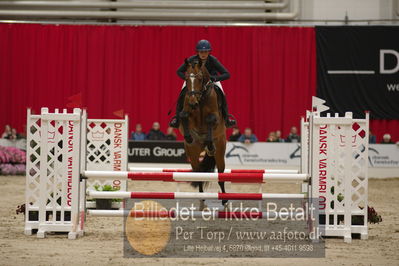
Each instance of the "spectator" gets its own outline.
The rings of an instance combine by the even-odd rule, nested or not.
[[[15,128],[12,128],[10,137],[8,138],[11,140],[15,140],[20,139],[20,137]]]
[[[294,125],[290,130],[290,134],[288,136],[286,140],[286,142],[300,142],[300,137],[297,133],[297,129]]]
[[[276,142],[276,134],[273,130],[272,132],[270,132],[267,139],[266,138],[266,142]]]
[[[229,141],[238,141],[238,139],[239,139],[241,135],[240,130],[237,126],[234,126],[233,129],[232,133],[229,138]]]
[[[253,134],[251,128],[247,128],[244,130],[244,134],[239,137],[238,141],[239,141],[246,144],[257,142],[258,140],[255,134]]]
[[[142,126],[139,122],[137,125],[136,123],[136,131],[131,133],[131,139],[133,140],[140,141],[145,140],[146,136],[144,132],[142,132]]]
[[[282,131],[278,130],[276,132],[276,142],[284,142],[285,140],[281,138],[282,133],[280,132]]]
[[[160,126],[159,122],[154,122],[152,128],[149,132],[146,137],[147,140],[164,140],[165,138],[165,137],[164,133],[160,130]]]
[[[166,140],[175,141],[176,141],[177,137],[176,133],[175,132],[173,127],[168,127],[167,130],[165,138]]]
[[[376,137],[372,132],[370,128],[369,131],[369,143],[372,144],[376,144]]]
[[[5,128],[3,133],[1,137],[1,138],[8,139],[10,138],[12,133],[11,126],[9,125],[5,125]]]
[[[383,135],[383,141],[382,139],[381,144],[394,144],[394,143],[391,138],[391,135],[387,133]]]
[[[18,134],[20,139],[26,139],[27,137],[27,128],[26,124],[24,125],[23,126],[23,132]]]

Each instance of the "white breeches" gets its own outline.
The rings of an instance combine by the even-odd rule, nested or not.
[[[223,93],[224,94],[225,94],[220,81],[216,82],[215,81],[215,85],[219,87]],[[182,89],[186,86],[186,82],[184,82],[181,89]]]

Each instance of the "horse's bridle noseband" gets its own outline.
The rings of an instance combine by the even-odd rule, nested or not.
[[[209,78],[208,82],[205,84],[204,85],[204,81],[202,78],[201,87],[202,87],[201,90],[197,91],[193,90],[189,91],[187,91],[188,96],[200,96],[200,100],[206,95],[209,89],[213,84]],[[193,73],[190,74],[189,78],[196,78],[200,75],[202,75],[202,73],[203,72],[195,74]],[[191,84],[191,86],[194,86],[194,84]]]

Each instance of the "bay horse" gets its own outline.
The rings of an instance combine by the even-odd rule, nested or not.
[[[179,115],[181,120],[179,129],[184,137],[184,145],[186,153],[190,161],[193,172],[213,172],[216,166],[219,173],[223,173],[225,169],[226,131],[225,122],[221,112],[220,103],[220,99],[215,89],[215,85],[210,79],[210,74],[202,61],[188,62],[186,58],[185,63],[187,68],[186,75],[186,91],[183,110]],[[206,182],[191,182],[192,187],[199,187],[199,192],[204,192],[204,187]],[[222,192],[225,193],[225,189],[224,182],[218,182]],[[200,161],[200,156],[205,150],[205,155],[202,161]],[[221,204],[225,205],[228,200],[223,200]],[[201,201],[202,207],[205,201]]]

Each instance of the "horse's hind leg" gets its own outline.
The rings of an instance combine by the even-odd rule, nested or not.
[[[210,114],[206,117],[206,121],[208,128],[208,130],[205,142],[205,149],[208,155],[211,156],[215,156],[215,147],[213,141],[213,128],[215,125],[217,121],[217,118],[215,114]]]
[[[219,173],[223,173],[225,169],[225,158],[226,140],[223,138],[221,138],[216,141],[216,150],[215,159],[217,168]],[[219,185],[222,192],[222,193],[226,193],[225,188],[225,182],[218,182]],[[224,206],[227,202],[227,200],[223,200],[222,203]]]

